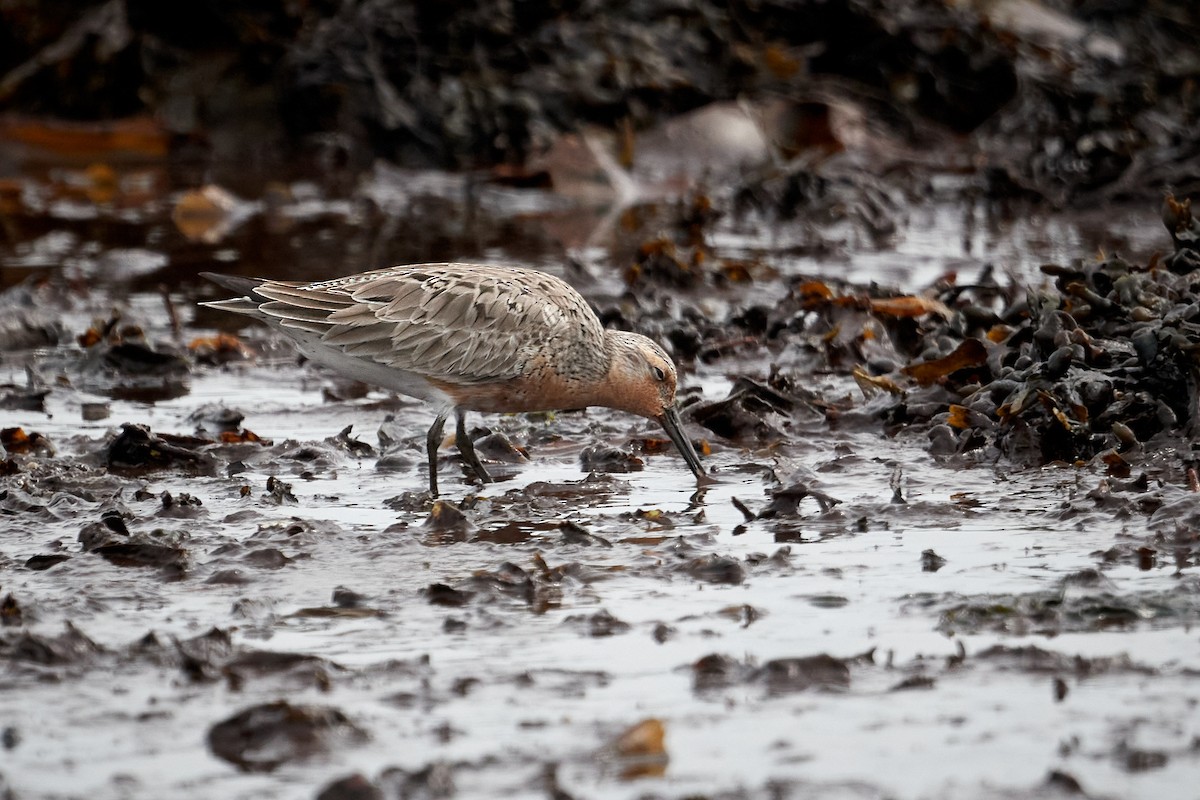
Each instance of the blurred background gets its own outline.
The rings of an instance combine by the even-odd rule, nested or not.
[[[83,276],[177,284],[204,268],[317,278],[391,263],[464,258],[559,264],[571,258],[626,269],[665,230],[685,267],[696,252],[743,259],[767,251],[806,270],[827,255],[862,256],[847,274],[920,283],[966,260],[980,267],[979,249],[1008,249],[1010,268],[1055,257],[1055,242],[1093,242],[1137,250],[1137,225],[1114,224],[1113,206],[1152,214],[1168,188],[1182,195],[1200,186],[1197,79],[1200,74],[1200,10],[1194,2],[991,0],[816,1],[438,2],[267,0],[165,4],[148,0],[0,0],[0,285],[9,286],[48,266],[78,268]],[[896,252],[882,273],[870,255]]]

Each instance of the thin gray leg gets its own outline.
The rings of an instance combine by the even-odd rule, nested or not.
[[[465,426],[465,411],[456,410],[457,425],[456,430],[456,443],[467,464],[483,484],[492,482],[492,478],[477,456],[472,441],[467,433]]]
[[[444,426],[451,409],[445,409],[436,417],[427,434],[427,449],[429,468],[429,479],[430,493],[433,498],[438,497],[437,468],[437,453],[442,437]]]

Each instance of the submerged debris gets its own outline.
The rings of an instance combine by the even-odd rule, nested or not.
[[[64,624],[65,631],[57,636],[47,636],[23,630],[16,634],[0,637],[0,656],[12,662],[28,662],[52,667],[72,665],[89,661],[106,650],[68,621]]]
[[[615,473],[641,472],[645,467],[644,461],[632,453],[616,447],[597,444],[585,448],[580,454],[580,462],[583,469],[590,472]]]
[[[170,468],[183,468],[209,474],[215,473],[215,462],[210,455],[196,451],[199,446],[213,444],[211,440],[167,434],[154,434],[146,424],[123,423],[119,434],[109,443],[104,453],[105,459],[110,467],[123,470],[146,470]]]
[[[385,800],[385,795],[381,789],[361,774],[356,773],[351,775],[338,779],[325,786],[317,795],[317,800]]]
[[[292,705],[284,700],[249,708],[213,726],[208,732],[208,745],[215,755],[248,772],[269,772],[288,762],[307,759],[326,752],[341,743],[354,744],[365,742],[368,735],[337,708]]]
[[[55,450],[49,439],[38,432],[27,433],[24,429],[18,427],[0,430],[0,445],[8,455],[29,454],[41,454],[53,456]]]
[[[666,726],[661,719],[649,718],[630,726],[613,740],[609,747],[612,754],[620,761],[622,778],[628,781],[637,778],[661,776],[665,771],[669,762],[669,755],[665,745]]]
[[[862,656],[850,658],[838,658],[827,654],[773,659],[758,667],[718,654],[706,656],[692,665],[693,684],[696,691],[706,692],[745,683],[760,683],[771,696],[809,690],[841,691],[849,688],[851,680],[851,666],[859,665],[874,666],[873,655],[868,653]]]

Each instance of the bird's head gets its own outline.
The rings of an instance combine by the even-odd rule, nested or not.
[[[661,347],[650,339],[640,334],[618,331],[607,331],[612,356],[605,393],[609,399],[605,405],[655,420],[660,424],[696,476],[701,479],[705,474],[695,450],[683,432],[676,405],[677,374],[673,362]]]

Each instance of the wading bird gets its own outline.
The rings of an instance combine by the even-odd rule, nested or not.
[[[453,412],[457,419],[456,443],[465,461],[481,482],[491,481],[465,430],[465,412],[529,412],[604,406],[658,421],[698,479],[706,478],[698,456],[683,432],[675,405],[676,371],[670,358],[655,342],[639,334],[605,329],[581,295],[563,280],[533,269],[446,263],[400,266],[314,283],[254,279],[203,273],[206,278],[242,296],[203,305],[252,317],[289,336],[305,356],[352,378],[430,402],[440,409],[427,435],[430,493],[438,495],[436,457],[446,419]]]

